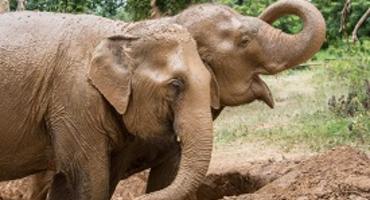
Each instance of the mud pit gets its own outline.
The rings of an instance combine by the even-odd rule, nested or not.
[[[257,162],[249,162],[234,169],[228,168],[224,170],[214,171],[210,170],[210,172],[206,179],[199,188],[196,194],[192,194],[188,199],[195,200],[214,200],[218,199],[231,200],[262,200],[279,199],[306,200],[316,199],[361,200],[370,199],[370,160],[367,155],[357,150],[347,147],[341,147],[322,154],[303,160],[261,161]],[[134,176],[127,180],[121,181],[113,197],[113,200],[130,200],[144,192],[147,171]],[[27,199],[28,179],[24,179],[0,184],[0,200],[22,200]]]

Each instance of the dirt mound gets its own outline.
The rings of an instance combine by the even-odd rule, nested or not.
[[[239,200],[269,200],[273,199],[282,200],[282,199],[289,200],[333,199],[338,200],[361,200],[370,199],[370,160],[368,156],[363,153],[349,147],[341,147],[313,157],[303,160],[281,160],[279,161],[269,160],[254,162],[245,162],[243,165],[231,167],[213,168],[205,180],[201,185],[196,193],[191,195],[188,199],[195,200],[214,200],[218,199]],[[133,176],[125,181],[121,181],[114,194],[112,200],[131,200],[144,193],[148,172],[146,171]],[[29,186],[29,178],[14,181],[0,183],[0,200],[26,200]]]
[[[293,161],[285,160],[281,161],[267,160],[265,161],[251,162],[247,162],[231,170],[230,167],[217,168],[217,171],[213,170],[206,178],[199,188],[197,192],[188,197],[193,200],[215,200],[226,196],[237,195],[254,192],[265,185],[287,173],[297,165],[301,161]],[[126,180],[120,182],[116,189],[112,199],[115,200],[131,200],[145,192],[146,181],[148,175],[148,171],[146,171],[135,175]],[[0,183],[0,200],[29,200],[30,188],[30,177],[18,180]]]
[[[206,178],[191,199],[194,200],[216,200],[221,198],[225,196],[238,195],[248,193],[253,193],[267,184],[288,173],[296,166],[301,162],[299,161],[292,161],[286,160],[280,161],[266,160],[268,161],[263,161],[246,163],[242,166],[238,166],[237,169],[231,170],[220,171],[216,171],[209,173]]]
[[[352,148],[348,147],[341,147],[311,158],[301,163],[290,172],[263,187],[254,193],[236,197],[226,197],[223,199],[242,200],[281,199],[287,200],[294,199],[326,199],[347,200],[351,199],[356,200],[363,200],[370,199],[370,160],[367,155]]]

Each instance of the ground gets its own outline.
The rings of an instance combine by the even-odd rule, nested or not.
[[[345,125],[338,127],[332,125],[338,122],[328,110],[327,100],[333,95],[343,94],[347,89],[334,82],[323,82],[324,78],[321,69],[306,69],[287,72],[275,77],[264,77],[272,91],[276,104],[275,109],[270,109],[265,105],[259,102],[244,106],[225,109],[215,123],[215,146],[209,171],[206,179],[196,193],[188,199],[208,200],[219,199],[293,199],[352,199],[357,200],[370,199],[370,160],[367,154],[370,149],[368,143],[358,142],[358,138],[345,136],[352,134]],[[130,200],[144,192],[147,172],[143,172],[121,182],[114,195],[113,200]],[[0,183],[0,200],[26,200],[28,185],[27,179]],[[235,198],[231,196],[244,194]],[[336,147],[343,144],[348,146]]]

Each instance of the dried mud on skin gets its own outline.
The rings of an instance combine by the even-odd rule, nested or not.
[[[228,167],[224,170],[211,171],[196,193],[188,197],[189,200],[215,200],[219,199],[230,200],[296,200],[326,199],[345,200],[361,200],[370,199],[370,160],[368,156],[363,153],[349,147],[340,147],[320,155],[314,156],[303,161],[295,160],[270,161],[248,162],[241,166],[237,166],[233,169]],[[133,176],[125,181],[121,181],[112,198],[114,200],[131,200],[144,193],[148,172],[146,171]],[[20,180],[0,183],[0,200],[26,200],[29,187],[29,178]]]

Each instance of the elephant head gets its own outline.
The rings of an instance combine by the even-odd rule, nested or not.
[[[207,171],[210,159],[212,147],[212,121],[210,107],[218,108],[218,90],[212,80],[211,74],[203,64],[197,51],[195,42],[185,28],[178,25],[155,22],[144,22],[133,26],[125,35],[116,35],[109,37],[100,43],[93,54],[90,66],[89,77],[92,83],[112,106],[120,117],[125,128],[131,133],[146,140],[168,138],[179,142],[182,148],[181,163],[177,177],[169,187],[142,197],[144,199],[182,199],[187,193],[196,188]],[[178,194],[178,198],[173,196]]]
[[[203,61],[211,68],[215,75],[220,88],[220,98],[221,106],[233,106],[251,102],[256,99],[262,100],[272,108],[274,104],[268,87],[258,76],[259,74],[272,75],[292,67],[307,60],[315,54],[320,48],[325,38],[325,22],[320,12],[311,4],[307,1],[301,0],[282,0],[273,4],[264,11],[259,18],[255,17],[242,16],[226,6],[211,4],[198,5],[189,8],[173,18],[174,22],[182,25],[187,28],[197,42],[199,53]],[[270,24],[280,17],[287,14],[291,14],[299,16],[303,21],[304,25],[303,30],[297,34],[291,35],[273,27]]]

